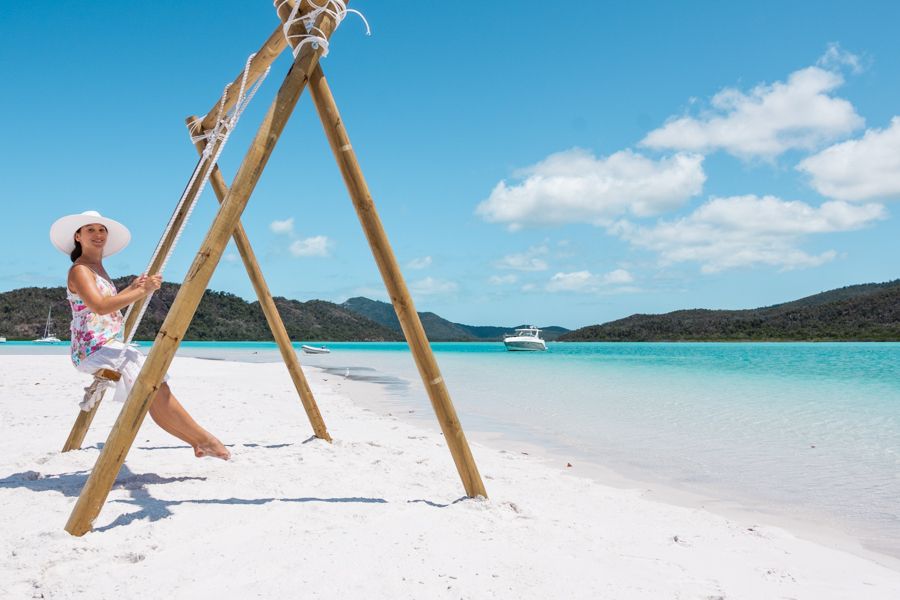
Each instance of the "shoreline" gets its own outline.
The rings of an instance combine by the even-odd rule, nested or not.
[[[802,517],[789,511],[787,507],[767,507],[718,497],[713,489],[704,491],[680,487],[660,476],[655,478],[648,472],[624,472],[593,460],[561,445],[555,447],[525,440],[505,432],[471,427],[463,420],[462,424],[468,440],[499,451],[518,453],[535,458],[548,467],[570,476],[587,478],[600,485],[618,489],[638,491],[642,497],[685,508],[706,510],[731,520],[739,520],[752,526],[756,524],[776,526],[814,543],[839,549],[873,561],[900,572],[900,557],[866,545],[863,539],[827,523],[827,515]],[[341,377],[322,367],[303,365],[304,372],[315,370],[330,375],[329,379],[356,404],[381,416],[398,418],[414,426],[436,432],[441,431],[433,411],[410,410],[383,388],[386,382]]]
[[[314,368],[304,367],[334,443],[315,440],[284,366],[279,363],[244,363],[176,357],[170,369],[173,389],[195,417],[233,449],[234,461],[197,460],[187,447],[147,422],[142,428],[91,534],[73,539],[61,529],[119,409],[111,402],[102,405],[82,451],[58,453],[76,411],[76,395],[86,378],[73,370],[65,356],[2,356],[0,360],[0,499],[8,509],[0,513],[0,573],[10,594],[51,598],[120,598],[124,589],[131,595],[286,597],[300,587],[312,597],[445,598],[726,598],[730,600],[787,597],[822,600],[856,597],[891,600],[900,594],[900,572],[869,559],[801,538],[782,528],[734,521],[710,510],[672,505],[640,489],[619,489],[522,454],[520,445],[499,451],[467,430],[490,499],[466,499],[442,435],[364,406],[378,394],[377,386],[341,381]]]

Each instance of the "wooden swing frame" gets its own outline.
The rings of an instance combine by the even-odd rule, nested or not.
[[[209,160],[200,176],[207,173],[221,205],[147,356],[140,372],[64,528],[75,537],[87,533],[101,510],[204,293],[230,237],[234,238],[266,317],[317,437],[330,440],[325,426],[239,219],[303,91],[307,86],[405,336],[468,497],[488,496],[448,391],[385,232],[319,61],[323,48],[304,43],[296,57],[241,163],[229,190],[215,163]],[[288,45],[294,46],[295,36],[307,33],[301,21],[293,21],[289,32],[282,29],[294,6],[290,2],[278,5],[280,24],[253,59],[248,69],[247,86],[257,80]],[[314,25],[325,39],[329,39],[338,24],[328,12],[321,12]],[[215,126],[217,111],[213,110],[198,124],[194,117],[186,119],[194,134],[208,131]],[[67,445],[80,435],[79,446],[94,414],[79,415]],[[214,107],[223,104],[225,112],[236,103],[238,86],[232,84]],[[318,6],[308,0],[300,0],[299,15],[305,15]],[[200,184],[188,191],[190,201],[195,200]],[[126,333],[134,326],[134,319],[128,319]],[[206,142],[199,141],[196,148],[202,153]],[[162,248],[158,255],[164,256],[168,248]],[[139,314],[139,305],[131,313]],[[174,215],[183,220],[187,215]]]

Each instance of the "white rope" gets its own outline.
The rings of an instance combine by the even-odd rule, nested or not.
[[[207,132],[190,136],[193,143],[206,139],[207,144],[175,209],[144,273],[146,277],[160,252],[164,241],[172,230],[179,214],[187,202],[191,190],[207,163],[211,161],[211,165],[202,177],[196,193],[187,207],[187,212],[176,232],[171,245],[159,269],[159,274],[163,272],[175,248],[196,205],[196,201],[202,193],[211,175],[213,169],[241,115],[270,71],[268,67],[248,92],[246,85],[252,61],[256,54],[249,55],[246,62],[237,98],[230,114],[223,114],[227,93],[232,83],[225,85],[218,109],[215,126]],[[150,293],[147,297],[127,338],[119,358],[124,357],[125,352],[131,343],[154,294]],[[128,307],[125,317],[126,322],[134,307],[134,303]],[[206,117],[197,118],[191,125],[192,129]]]
[[[83,411],[89,412],[102,397],[106,389],[110,388],[115,386],[115,382],[95,375],[93,381],[89,386],[84,388],[85,393],[83,398],[78,407]]]
[[[322,48],[322,57],[327,56],[329,48],[329,42],[323,31],[315,26],[316,21],[322,13],[329,15],[335,22],[334,29],[336,30],[348,13],[354,13],[362,19],[366,27],[366,34],[371,36],[371,30],[367,21],[361,12],[346,7],[346,0],[323,0],[321,5],[317,4],[315,0],[307,0],[313,9],[302,15],[298,14],[303,0],[274,0],[274,4],[278,10],[293,1],[293,6],[290,15],[283,25],[283,32],[288,43],[293,46],[293,55],[296,59],[304,45],[311,44],[314,49]],[[298,21],[302,21],[307,33],[291,34],[290,31]],[[295,45],[291,44],[292,40],[299,40]]]

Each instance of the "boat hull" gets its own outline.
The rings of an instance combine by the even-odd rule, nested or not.
[[[508,351],[546,351],[546,346],[544,342],[540,340],[505,340],[504,343]]]

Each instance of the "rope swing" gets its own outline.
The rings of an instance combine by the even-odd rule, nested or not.
[[[163,272],[206,185],[213,170],[208,164],[215,165],[238,121],[269,72],[269,67],[248,90],[246,85],[251,64],[257,53],[252,53],[246,61],[236,102],[229,113],[224,110],[227,94],[233,82],[226,85],[218,108],[215,126],[207,132],[194,133],[205,116],[193,121],[191,128],[191,141],[195,143],[204,139],[207,143],[191,176],[143,274],[148,275],[159,255],[182,210],[187,205],[186,215],[178,227],[176,233],[159,269],[159,273]],[[114,387],[121,376],[123,366],[128,360],[127,354],[153,295],[151,292],[144,300],[134,324],[123,341],[124,345],[116,362],[116,370],[102,369],[95,374],[92,383],[84,389],[85,393],[78,407],[85,412],[90,412],[102,398],[107,389]],[[130,304],[123,321],[127,322],[135,306]],[[200,182],[195,195],[190,193],[199,177]]]

